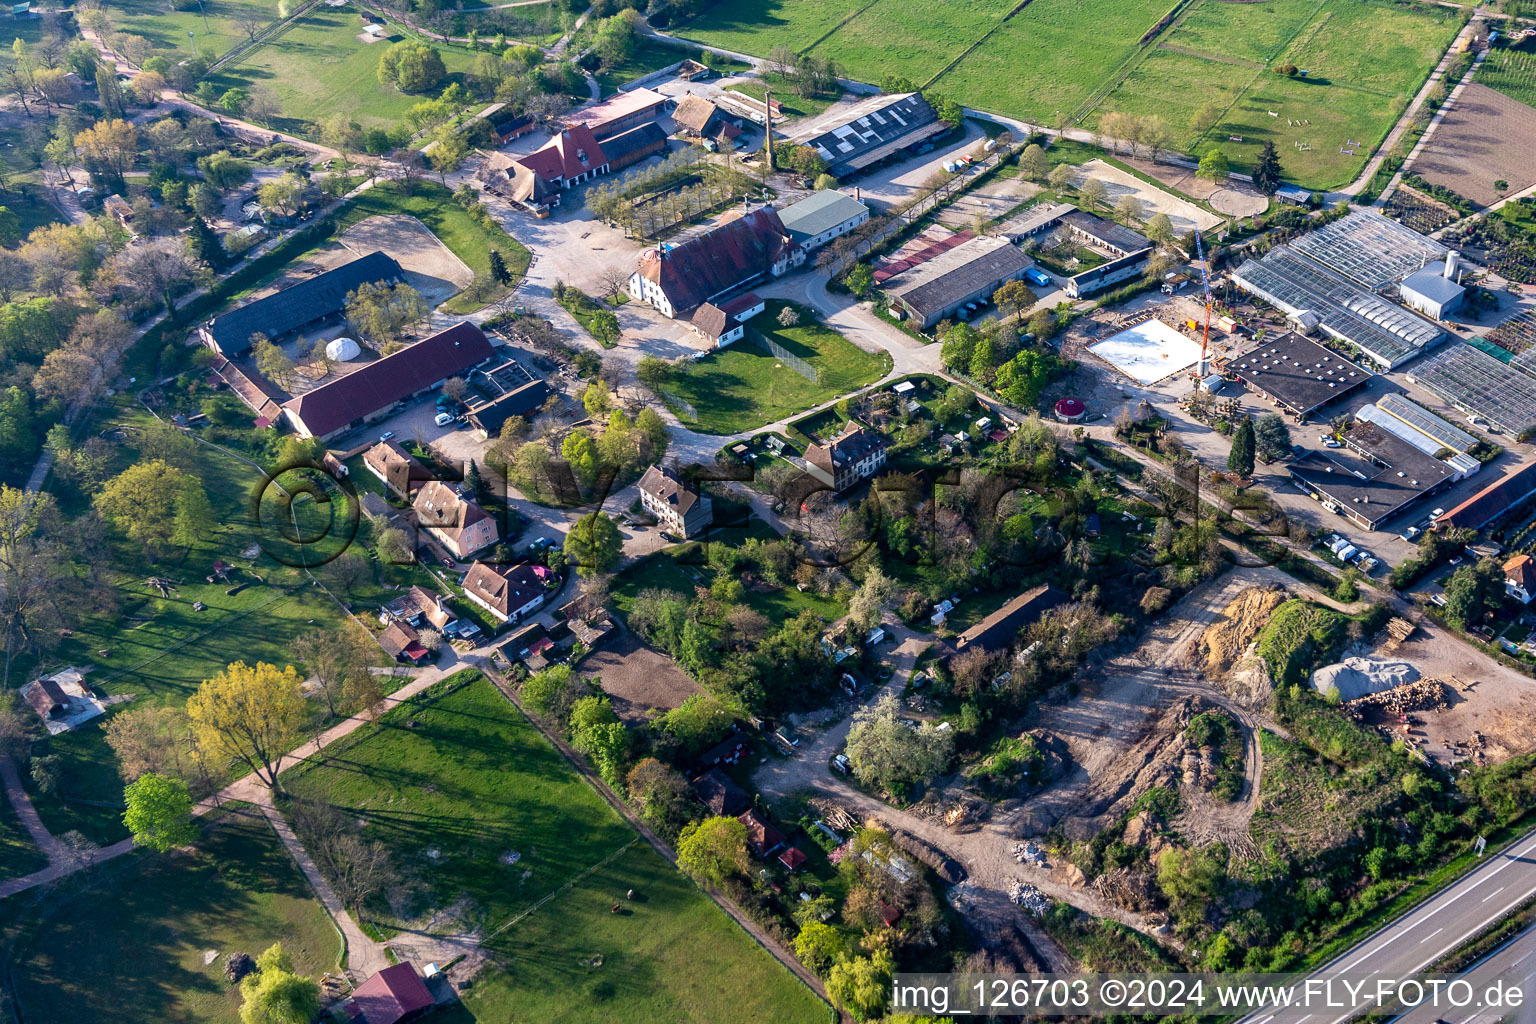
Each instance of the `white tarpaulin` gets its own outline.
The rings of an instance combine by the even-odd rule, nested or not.
[[[1154,317],[1090,346],[1091,351],[1143,385],[1151,384],[1198,363],[1201,345]]]

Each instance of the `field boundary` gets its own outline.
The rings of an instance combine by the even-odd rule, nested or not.
[[[1160,47],[1157,41],[1183,23],[1190,13],[1201,6],[1205,0],[1179,0],[1179,4],[1160,22],[1161,27],[1136,44],[1136,48],[1068,115],[1071,121],[1079,124],[1112,94],[1139,65],[1147,59],[1148,55]]]
[[[869,0],[868,3],[852,12],[800,51],[801,55],[808,53],[817,46],[824,42],[862,14],[879,4],[883,0]]]
[[[226,64],[238,62],[246,53],[259,49],[269,41],[286,32],[293,22],[305,16],[320,4],[321,0],[311,0],[307,4],[286,18],[267,25],[255,38],[249,38],[243,43],[232,47],[211,64],[203,77],[219,72]]]

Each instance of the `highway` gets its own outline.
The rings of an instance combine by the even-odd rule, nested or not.
[[[1392,979],[1413,977],[1515,909],[1536,892],[1536,829],[1497,852],[1490,852],[1477,868],[1307,976],[1307,980],[1324,981],[1342,976],[1384,975]],[[1242,1018],[1242,1024],[1341,1024],[1357,1014],[1353,1010],[1295,1007],[1270,1004]],[[1437,1013],[1425,1018],[1422,1024],[1431,1024],[1438,1018],[1464,1024],[1463,1020]]]
[[[1470,984],[1472,992],[1480,996],[1501,980],[1506,988],[1511,984],[1523,987],[1528,999],[1532,993],[1532,981],[1536,976],[1536,926],[1521,933],[1459,975]],[[1493,1008],[1474,1006],[1457,1007],[1447,1006],[1438,1008],[1425,1005],[1395,1018],[1392,1024],[1434,1024],[1441,1020],[1456,1024],[1494,1024],[1512,1011],[1505,1007]],[[1515,1012],[1517,1020],[1530,1021],[1536,1013],[1536,1003]]]

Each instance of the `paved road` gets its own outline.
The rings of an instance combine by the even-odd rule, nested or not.
[[[1526,930],[1463,972],[1460,976],[1467,981],[1480,1000],[1490,987],[1501,983],[1506,991],[1513,985],[1523,989],[1526,1003],[1530,1004],[1536,977],[1536,926]],[[1438,1020],[1447,1020],[1459,1024],[1493,1024],[1509,1013],[1508,1007],[1465,1006],[1460,1008],[1436,1007],[1425,1005],[1395,1018],[1394,1024],[1434,1024]],[[1530,1009],[1522,1013],[1522,1019],[1529,1019]]]
[[[1393,977],[1410,977],[1420,972],[1514,910],[1536,892],[1536,830],[1532,830],[1501,851],[1488,855],[1484,863],[1453,885],[1415,907],[1309,975],[1309,979],[1325,979],[1347,973],[1353,975],[1377,974]],[[1315,1010],[1269,1005],[1243,1018],[1241,1024],[1341,1024],[1356,1015],[1353,1011]],[[1433,1014],[1428,1021],[1446,1014]],[[1454,1024],[1466,1024],[1459,1017]]]

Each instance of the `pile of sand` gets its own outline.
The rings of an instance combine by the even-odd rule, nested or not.
[[[1223,609],[1220,617],[1204,631],[1199,642],[1204,671],[1209,676],[1219,676],[1230,670],[1255,640],[1275,608],[1288,599],[1289,595],[1281,589],[1255,587],[1243,591]]]
[[[1317,693],[1326,694],[1336,688],[1341,701],[1349,701],[1415,682],[1419,677],[1418,670],[1406,662],[1373,660],[1359,657],[1350,657],[1340,663],[1320,668],[1313,673],[1312,684]]]

